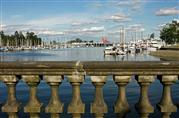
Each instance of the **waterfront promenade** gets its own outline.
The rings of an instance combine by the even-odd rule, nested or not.
[[[78,61],[72,61],[64,62],[0,62],[0,79],[7,87],[7,97],[6,102],[2,105],[1,110],[9,115],[9,117],[13,118],[17,117],[20,109],[23,109],[23,112],[30,114],[30,117],[35,118],[39,117],[39,114],[51,114],[51,117],[56,118],[61,114],[70,114],[72,117],[77,118],[89,113],[98,118],[102,118],[107,114],[111,112],[116,114],[116,117],[125,117],[129,113],[132,106],[128,104],[126,92],[126,87],[134,78],[139,85],[140,95],[138,102],[134,105],[136,110],[141,118],[147,118],[151,114],[155,113],[156,110],[160,111],[163,118],[169,118],[171,114],[177,112],[177,104],[173,103],[171,93],[172,95],[171,87],[178,81],[179,69],[179,62],[168,61],[154,62],[94,62],[86,61],[82,62]],[[109,110],[107,105],[104,99],[103,93],[103,89],[109,75],[113,77],[113,81],[115,82],[118,87],[117,97],[113,106],[114,110]],[[95,88],[93,99],[89,107],[81,97],[81,91],[80,86],[86,81],[84,76],[90,76],[91,86],[94,86]],[[163,89],[157,90],[155,91],[161,91],[162,95],[159,101],[156,105],[157,109],[151,104],[150,97],[152,96],[148,96],[148,90],[151,84],[159,79],[161,85],[163,86]],[[59,85],[63,83],[64,75],[68,81],[71,85],[71,87],[65,89],[72,89],[71,100],[68,104],[63,104],[58,93],[62,93],[64,92],[59,90]],[[42,102],[38,100],[37,93],[44,93],[44,91],[37,91],[37,88],[43,79],[50,87],[51,91],[51,95],[48,101],[48,105],[44,106]],[[21,106],[21,101],[18,101],[16,95],[20,91],[16,91],[16,85],[21,81],[25,82],[30,89],[26,91],[29,95],[28,102]],[[3,102],[0,100],[1,104]]]

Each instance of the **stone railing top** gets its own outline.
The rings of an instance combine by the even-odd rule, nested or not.
[[[142,75],[179,75],[179,62],[175,61],[147,61],[143,62],[137,61],[133,61],[128,62],[128,61],[121,62],[91,61],[61,61],[57,62],[0,62],[0,75],[72,75],[76,74],[83,75],[131,75],[135,74]]]

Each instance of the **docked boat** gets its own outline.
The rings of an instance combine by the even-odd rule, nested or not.
[[[106,55],[125,55],[126,54],[125,51],[124,52],[121,48],[113,47],[112,46],[110,47],[105,48],[104,53]]]
[[[9,51],[7,47],[0,47],[0,52],[5,52]]]
[[[149,47],[148,45],[149,50],[151,47],[154,51],[155,50],[160,49],[163,45],[164,47],[164,42],[163,42],[160,40],[154,39],[152,40],[148,43]],[[155,49],[155,48],[156,48],[157,49]]]
[[[117,55],[117,48],[112,46],[110,47],[106,47],[104,50],[104,54],[107,55]]]

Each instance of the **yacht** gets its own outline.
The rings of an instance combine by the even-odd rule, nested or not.
[[[112,46],[108,47],[107,46],[104,50],[104,54],[107,55],[117,55],[117,48]]]
[[[104,51],[104,54],[107,55],[125,55],[126,54],[125,51],[124,52],[121,48],[112,46],[110,47],[106,47]]]

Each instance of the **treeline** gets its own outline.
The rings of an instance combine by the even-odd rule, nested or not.
[[[34,32],[28,32],[24,35],[22,32],[14,31],[16,32],[12,35],[7,35],[3,33],[5,32],[1,31],[0,34],[0,46],[5,46],[20,47],[22,46],[27,47],[41,45],[42,41],[43,40],[36,35],[35,34]]]
[[[74,39],[76,40],[71,40],[66,43],[72,44],[70,43],[87,43],[88,42],[93,43],[93,40],[89,41],[84,41],[79,38]]]
[[[160,32],[160,38],[168,44],[170,44],[179,43],[179,22],[175,21],[171,21],[173,22],[171,23],[166,24]]]

